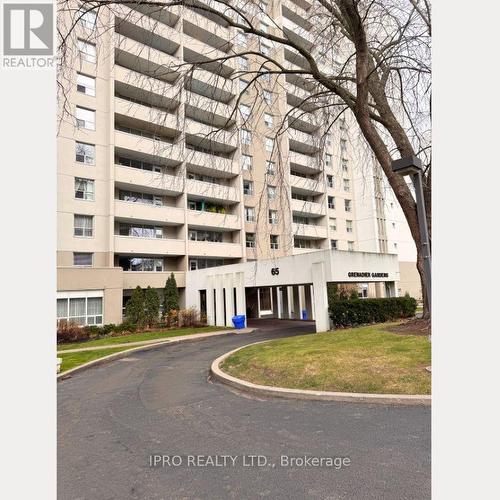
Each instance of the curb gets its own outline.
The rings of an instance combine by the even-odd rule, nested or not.
[[[71,377],[75,373],[86,370],[93,367],[106,364],[113,361],[126,357],[133,353],[158,348],[166,345],[202,341],[214,337],[237,334],[232,330],[220,332],[221,333],[213,332],[212,331],[210,336],[190,338],[190,336],[185,336],[182,338],[173,338],[156,343],[149,344],[145,344],[141,346],[134,347],[93,360],[58,374],[57,375],[57,382]],[[251,329],[247,328],[245,333],[252,333],[256,329]]]
[[[232,376],[222,371],[220,365],[223,361],[233,354],[242,349],[268,341],[261,341],[238,348],[224,354],[213,361],[210,370],[212,377],[218,381],[224,384],[242,391],[259,396],[268,396],[285,399],[347,402],[384,404],[399,405],[410,405],[431,406],[431,396],[427,395],[372,394],[360,393],[333,392],[325,391],[292,389],[260,385],[249,382]]]

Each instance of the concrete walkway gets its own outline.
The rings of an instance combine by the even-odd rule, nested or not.
[[[154,344],[161,344],[176,343],[188,339],[192,339],[192,340],[229,334],[237,334],[250,333],[255,329],[251,328],[243,328],[245,329],[233,330],[226,330],[194,334],[147,340],[134,342],[110,344],[89,347],[64,350],[56,352],[59,355],[64,354],[108,349],[113,348],[137,347],[138,346]]]

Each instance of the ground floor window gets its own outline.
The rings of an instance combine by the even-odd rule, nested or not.
[[[264,288],[259,288],[259,308],[261,314],[267,314],[272,313],[272,305],[271,288],[268,287]]]
[[[95,296],[100,292],[68,292],[58,294],[57,303],[57,319],[58,323],[66,321],[70,321],[82,325],[98,325],[103,324],[103,302],[102,291],[99,296]]]

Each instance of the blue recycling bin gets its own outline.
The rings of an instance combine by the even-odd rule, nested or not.
[[[246,319],[245,315],[237,315],[232,317],[232,321],[235,328],[236,329],[243,329],[245,326],[245,319]]]
[[[302,320],[306,320],[308,319],[308,315],[307,310],[302,310]]]

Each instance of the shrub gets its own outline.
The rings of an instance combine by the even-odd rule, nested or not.
[[[189,308],[180,310],[178,314],[178,322],[179,326],[184,327],[195,327],[200,325],[199,312],[193,307]]]
[[[90,333],[87,328],[81,326],[74,322],[70,321],[60,321],[57,327],[57,343],[62,343],[75,342],[87,340],[90,338]]]
[[[145,293],[144,303],[145,313],[145,321],[146,325],[150,327],[154,325],[159,319],[160,305],[160,299],[156,290],[148,286]]]
[[[137,286],[132,293],[132,295],[128,301],[125,308],[125,314],[126,322],[137,325],[143,325],[145,321],[145,302],[144,293],[140,286]]]
[[[179,310],[179,294],[174,274],[173,275],[173,271],[170,276],[166,281],[163,293],[163,302],[162,319],[166,320],[165,319],[172,310]]]
[[[105,324],[101,329],[101,334],[104,335],[108,335],[112,333],[116,330],[117,326],[118,325],[112,324]]]
[[[89,338],[94,338],[100,336],[102,333],[103,328],[99,326],[95,325],[88,325],[82,328],[84,328],[85,329],[89,336]]]
[[[178,311],[174,309],[170,309],[168,313],[165,318],[165,322],[168,327],[178,326]]]
[[[403,297],[383,298],[356,300],[336,300],[330,307],[330,317],[336,327],[345,327],[368,323],[378,323],[403,318],[411,317],[415,315],[417,303],[413,297]]]

